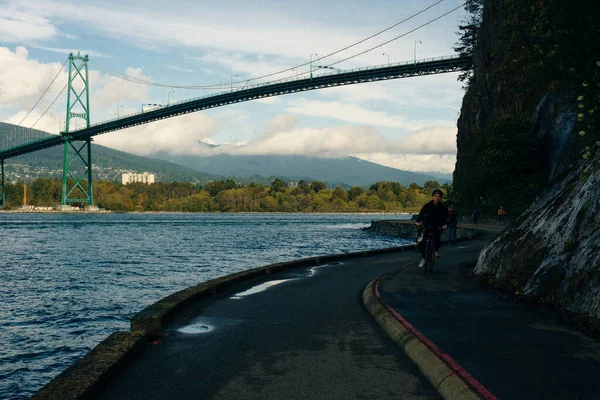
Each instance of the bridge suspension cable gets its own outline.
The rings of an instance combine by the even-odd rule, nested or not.
[[[65,61],[58,71],[56,75],[52,81],[31,109],[19,123],[18,125],[21,126],[24,121],[30,114],[35,108],[48,91],[62,71],[68,61],[68,59],[65,60]],[[57,100],[55,99],[52,104]],[[64,87],[63,90],[64,92]]]
[[[62,89],[52,102],[47,108],[44,112],[36,121],[30,128],[31,129],[32,129],[50,109],[53,105],[58,99],[62,94],[67,87],[68,86],[68,82]]]
[[[328,64],[328,66],[335,65],[353,58],[371,51],[375,49],[383,46],[389,43],[407,35],[416,31],[440,19],[462,7],[466,4],[466,2],[462,4],[439,16],[433,19],[428,21],[417,27],[391,39],[378,45],[365,50],[361,52],[341,60]]]
[[[121,79],[137,83],[153,86],[182,89],[207,90],[221,88],[225,84],[195,85],[182,85],[166,84],[154,82],[129,76],[114,70],[94,60],[89,61],[100,67],[103,72]],[[363,43],[401,24],[406,22],[430,9],[438,4],[444,1],[440,0],[432,4],[402,20],[367,37],[335,51],[311,61],[313,62],[325,59],[346,50]],[[466,2],[462,4],[438,17],[425,23],[414,29],[385,42],[379,45],[336,62],[330,65],[340,64],[339,63],[356,57],[398,39],[423,27],[451,13],[464,6]],[[270,77],[295,70],[297,68],[311,64],[307,62],[289,68],[257,77],[241,80],[233,83],[247,82],[246,83]]]

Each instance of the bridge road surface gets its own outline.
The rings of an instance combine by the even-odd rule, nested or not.
[[[350,259],[322,267],[300,268],[236,286],[230,294],[204,300],[186,308],[163,330],[164,336],[150,345],[97,393],[96,399],[434,399],[441,397],[413,363],[383,331],[364,307],[361,297],[364,287],[376,277],[388,273],[378,284],[381,297],[478,380],[486,389],[501,399],[596,399],[600,397],[600,344],[532,310],[518,305],[496,292],[479,289],[468,274],[483,246],[495,235],[487,231],[481,237],[452,246],[444,245],[433,275],[425,277],[417,266],[420,256],[413,251]],[[253,294],[240,295],[264,281],[285,281]],[[211,329],[203,333],[184,333],[179,330],[205,327]]]

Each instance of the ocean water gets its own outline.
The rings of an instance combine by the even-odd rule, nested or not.
[[[145,307],[176,291],[218,277],[263,265],[320,255],[334,254],[397,246],[409,243],[398,238],[378,235],[359,229],[368,226],[372,220],[409,218],[404,215],[330,214],[199,214],[165,213],[132,214],[0,213],[0,399],[26,399],[114,331],[128,330],[131,317]]]

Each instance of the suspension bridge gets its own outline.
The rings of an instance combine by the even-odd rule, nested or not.
[[[99,135],[203,110],[268,97],[340,86],[462,71],[471,68],[472,60],[468,57],[456,55],[417,60],[402,63],[379,65],[355,69],[342,70],[331,66],[347,59],[328,65],[315,65],[314,70],[311,57],[309,76],[297,75],[293,77],[260,82],[257,78],[232,84],[225,90],[218,93],[183,101],[130,115],[93,124],[90,124],[90,99],[88,73],[89,56],[71,53],[63,66],[68,62],[68,73],[65,129],[56,135],[39,138],[30,137],[25,139],[21,143],[0,149],[1,207],[5,207],[5,160],[15,157],[53,147],[60,146],[64,148],[61,203],[58,209],[71,209],[70,204],[77,203],[90,209],[94,209],[92,166],[92,137]],[[429,9],[442,1],[439,1],[408,18],[350,46],[327,55],[327,57],[372,38]],[[359,54],[375,49],[443,17],[459,8],[459,6],[411,31],[378,45]],[[80,129],[71,129],[71,118],[82,118],[85,126]],[[72,165],[74,163],[83,164],[83,172]],[[136,83],[150,84],[140,80]]]

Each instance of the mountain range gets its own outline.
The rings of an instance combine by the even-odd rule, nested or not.
[[[207,173],[232,177],[246,177],[259,175],[268,176],[284,176],[296,181],[301,180],[313,181],[318,180],[325,182],[330,185],[368,186],[380,181],[388,181],[397,182],[407,186],[414,182],[421,185],[426,181],[437,181],[441,183],[451,180],[426,174],[407,171],[391,168],[350,156],[341,158],[326,158],[295,155],[236,155],[222,154],[210,156],[170,155],[156,153],[153,157],[169,160],[176,164]]]
[[[139,156],[93,144],[92,149],[93,174],[96,179],[120,182],[120,174],[124,172],[135,172],[139,173],[147,171],[156,175],[156,180],[165,182],[176,181],[200,183],[231,178],[241,183],[255,182],[265,184],[269,184],[275,176],[287,181],[295,181],[303,179],[308,181],[319,180],[325,182],[330,186],[336,185],[365,187],[380,181],[398,182],[406,186],[414,182],[422,186],[425,181],[436,180],[441,183],[449,181],[449,176],[431,175],[400,170],[384,166],[354,157],[334,158],[324,158],[303,156],[263,155],[248,156],[223,154],[210,156],[174,155],[158,153],[148,157]],[[5,160],[6,180],[31,179],[37,177],[62,177],[63,146],[48,149]],[[30,137],[44,138],[52,135],[46,132],[24,128],[5,123],[0,123],[0,143],[4,149],[16,145],[16,132],[22,135],[25,131]]]

